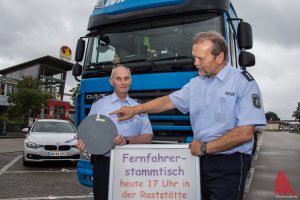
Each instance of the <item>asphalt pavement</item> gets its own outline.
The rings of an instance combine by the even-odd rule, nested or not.
[[[246,185],[246,193],[245,200],[253,200],[294,199],[300,199],[299,194],[300,196],[300,134],[297,134],[285,132],[265,132],[259,137],[258,144],[258,149],[257,153],[253,158],[248,180],[248,185]]]
[[[5,138],[7,139],[0,138],[0,200],[32,200],[55,199],[65,200],[70,199],[89,200],[93,200],[92,189],[81,185],[78,181],[77,174],[76,163],[72,162],[52,162],[34,163],[29,166],[23,166],[22,162],[23,152],[23,146],[24,138]]]
[[[253,156],[251,168],[249,172],[245,190],[244,200],[298,199],[300,199],[300,134],[284,132],[264,132],[259,135],[258,142],[257,153]],[[76,166],[50,166],[47,164],[43,166],[40,165],[29,168],[25,168],[21,165],[24,138],[0,138],[0,181],[1,188],[0,195],[0,199],[14,199],[9,197],[14,193],[15,197],[26,200],[31,198],[25,198],[26,195],[43,196],[49,197],[52,200],[51,193],[62,196],[65,194],[71,194],[75,193],[72,198],[82,199],[89,199],[91,190],[80,185],[76,179]],[[70,195],[66,200],[72,197]],[[7,163],[11,163],[10,167]],[[41,189],[42,184],[44,189]]]

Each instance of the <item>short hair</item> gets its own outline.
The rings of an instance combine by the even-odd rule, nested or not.
[[[118,65],[114,65],[111,72],[110,79],[112,79],[115,71],[117,68],[122,67],[128,70],[128,71],[131,78],[131,72],[129,68],[123,65],[119,64]]]
[[[228,52],[226,42],[224,38],[219,32],[213,31],[209,31],[207,32],[200,32],[196,34],[193,40],[193,45],[194,45],[207,40],[211,41],[213,43],[213,47],[211,53],[213,56],[217,56],[222,52],[224,53],[225,61],[227,58],[227,54]]]

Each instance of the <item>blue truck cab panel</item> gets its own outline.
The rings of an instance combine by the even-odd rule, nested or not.
[[[113,66],[118,62],[130,68],[132,75],[132,85],[129,93],[130,97],[146,102],[150,100],[170,93],[181,88],[193,78],[199,74],[193,64],[193,58],[191,53],[193,38],[196,33],[205,31],[214,30],[219,32],[223,35],[227,42],[229,54],[227,60],[235,67],[239,67],[239,53],[245,48],[238,45],[237,30],[240,20],[229,0],[113,0],[99,0],[90,16],[87,29],[89,33],[84,37],[87,42],[82,71],[80,83],[80,91],[76,99],[76,120],[77,126],[87,116],[94,100],[103,95],[112,93],[113,89],[108,80]],[[189,115],[185,115],[176,109],[149,116],[154,132],[154,143],[189,143],[192,139],[192,130]],[[81,184],[92,188],[92,166],[88,160],[81,159],[78,163],[78,178]]]
[[[93,173],[92,169],[93,167],[90,162],[89,160],[79,160],[77,166],[78,170],[77,171],[77,175],[79,182],[83,185],[88,187],[92,187],[93,185],[92,181]]]

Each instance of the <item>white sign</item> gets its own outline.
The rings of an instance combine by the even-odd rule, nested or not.
[[[143,144],[141,145],[132,145],[118,146],[113,150],[111,152],[110,177],[109,196],[109,200],[145,200],[149,199],[153,200],[160,199],[196,200],[201,200],[200,189],[200,178],[199,157],[192,156],[187,144]]]

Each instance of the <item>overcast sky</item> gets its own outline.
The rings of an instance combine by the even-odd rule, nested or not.
[[[300,59],[300,28],[298,20],[300,19],[300,0],[267,0],[263,1],[259,0],[232,0],[239,16],[252,25],[254,38],[254,45],[251,51],[256,57],[256,66],[248,69],[257,81],[261,89],[264,102],[265,112],[270,111],[276,112],[281,119],[291,119],[292,112],[296,110],[297,104],[300,100],[300,62],[297,61]],[[95,4],[96,0],[0,0],[0,69],[2,69],[47,55],[59,57],[59,48],[63,45],[70,46],[74,53],[77,40],[79,37],[87,33],[86,29],[89,16]],[[75,82],[71,76],[68,76],[66,91],[75,86]]]

